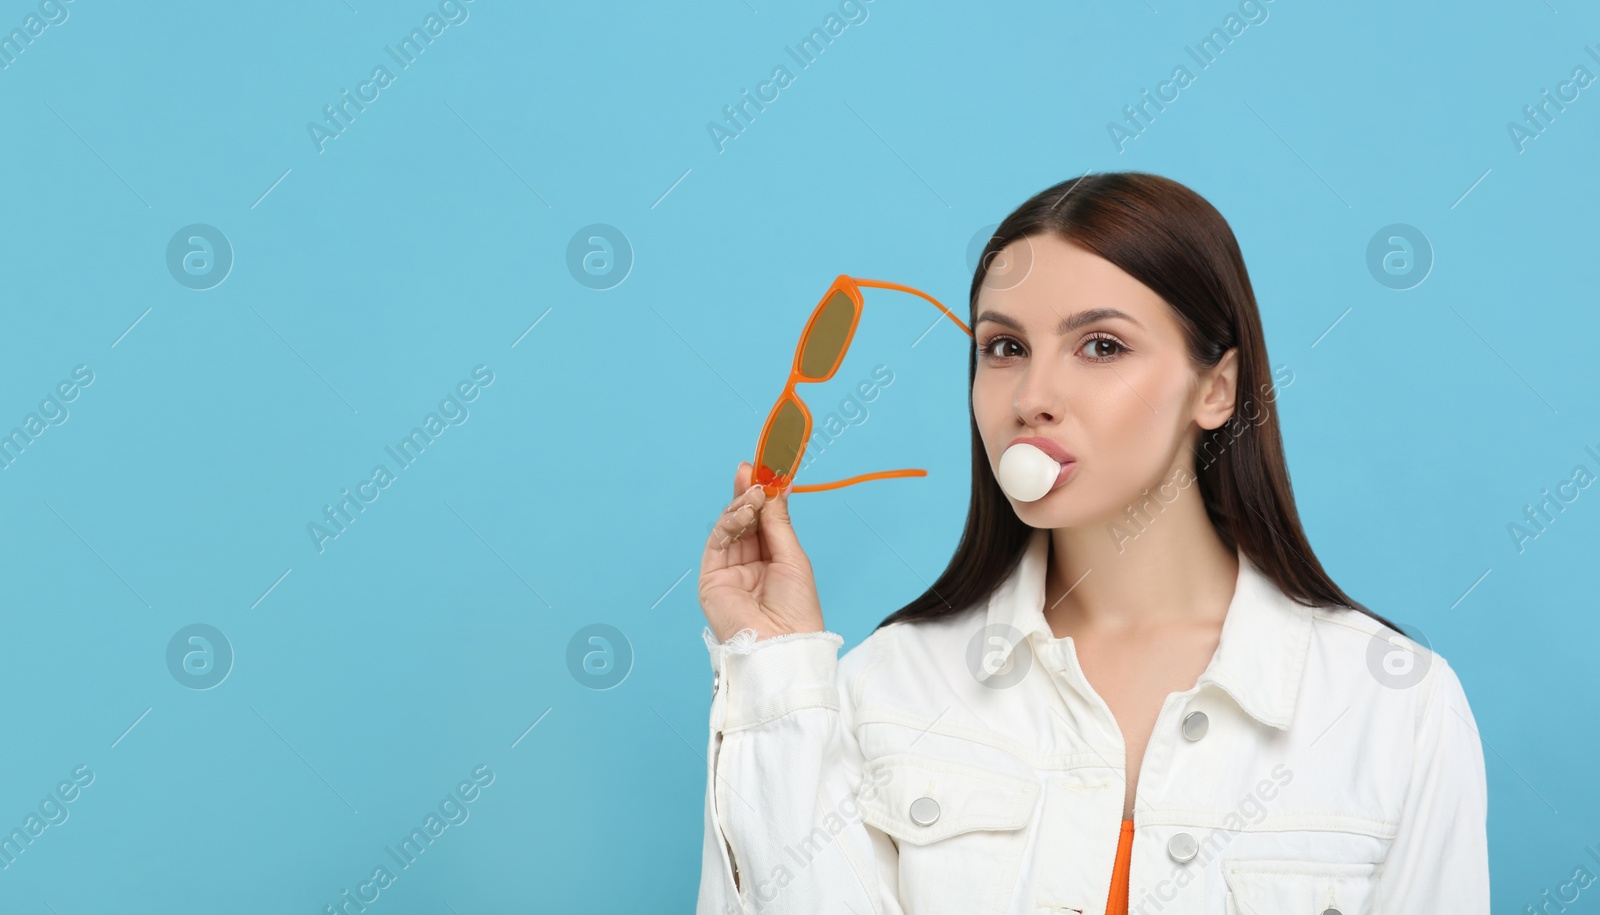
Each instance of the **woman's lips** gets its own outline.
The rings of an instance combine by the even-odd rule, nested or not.
[[[1051,487],[1051,492],[1059,488],[1066,483],[1076,464],[1076,460],[1070,460],[1063,463],[1060,471],[1055,481]]]
[[[1061,465],[1060,469],[1048,492],[1052,492],[1064,485],[1072,474],[1077,462],[1075,457],[1062,446],[1053,440],[1042,436],[1018,437],[1007,444],[1007,448],[1020,443],[1027,443],[1036,447]]]
[[[1026,443],[1031,444],[1038,448],[1053,459],[1060,463],[1067,463],[1076,461],[1074,456],[1068,452],[1058,443],[1048,438],[1041,436],[1018,437],[1009,443],[1007,447],[1020,443]]]

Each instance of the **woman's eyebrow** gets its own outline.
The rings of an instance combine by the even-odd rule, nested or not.
[[[1057,335],[1064,335],[1082,326],[1104,319],[1122,319],[1142,328],[1142,324],[1129,314],[1118,309],[1106,307],[1083,310],[1062,318],[1056,329]],[[990,321],[1018,331],[1025,330],[1017,320],[994,310],[986,310],[977,317],[975,324]]]

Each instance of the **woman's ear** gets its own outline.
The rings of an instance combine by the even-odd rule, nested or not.
[[[1238,348],[1234,347],[1226,351],[1216,365],[1202,373],[1199,382],[1199,398],[1196,405],[1194,420],[1203,429],[1212,430],[1222,426],[1235,412],[1237,388]]]

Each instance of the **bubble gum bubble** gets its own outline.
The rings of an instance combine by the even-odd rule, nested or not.
[[[1003,453],[999,463],[997,478],[1002,490],[1013,499],[1024,502],[1031,502],[1040,499],[1050,491],[1061,469],[1062,465],[1034,445],[1026,443],[1019,443],[1010,447]]]

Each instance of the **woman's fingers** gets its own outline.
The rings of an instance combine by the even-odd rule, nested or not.
[[[792,481],[774,498],[763,502],[759,508],[760,522],[763,527],[766,543],[774,559],[791,565],[803,567],[809,563],[792,526],[788,504]]]
[[[765,495],[760,485],[752,485],[741,492],[724,510],[715,525],[712,534],[718,549],[725,549],[730,545],[737,542],[758,523],[761,507],[765,501]]]

